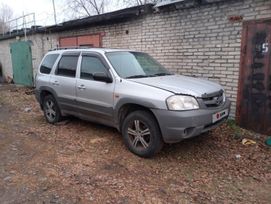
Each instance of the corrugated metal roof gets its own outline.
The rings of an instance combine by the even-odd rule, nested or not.
[[[186,0],[164,0],[166,1],[162,1],[158,3],[154,6],[154,8],[158,8],[163,6],[167,6],[168,5],[177,3],[185,1]]]
[[[184,8],[192,6],[196,6],[206,4],[215,3],[224,1],[226,0],[163,0],[165,1],[161,1],[154,6],[153,8],[167,7],[172,5],[176,5],[177,8]],[[185,6],[182,6],[183,5]]]

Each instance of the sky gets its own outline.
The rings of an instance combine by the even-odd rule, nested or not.
[[[7,5],[13,10],[14,18],[22,16],[24,14],[35,13],[36,25],[42,25],[42,26],[55,24],[54,22],[53,7],[52,0],[0,0],[0,5],[3,4]],[[56,13],[57,17],[57,23],[60,23],[64,21],[70,20],[70,18],[68,10],[68,6],[69,5],[65,4],[65,0],[55,0]],[[29,16],[28,21],[30,21],[34,18],[30,17]]]
[[[13,14],[14,18],[22,16],[23,14],[34,13],[35,13],[36,23],[36,24],[41,25],[47,25],[54,24],[53,7],[52,0],[0,0],[0,4],[4,4],[9,6],[13,11]],[[55,0],[56,9],[57,17],[59,22],[62,22],[65,18],[64,12],[67,7],[64,3],[64,0]]]

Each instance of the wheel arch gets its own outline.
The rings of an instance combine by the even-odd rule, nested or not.
[[[141,157],[147,158],[151,157],[162,149],[164,142],[163,136],[157,119],[150,108],[145,107],[141,105],[135,104],[126,104],[121,107],[120,112],[120,128],[126,147],[132,152]],[[140,125],[134,125],[130,126],[132,121],[134,123],[136,120],[139,121],[145,125],[145,129],[141,129]],[[149,139],[144,138],[142,130],[144,131],[146,130],[150,132],[147,133]],[[140,140],[144,148],[138,148],[137,145]],[[133,133],[131,131],[137,131]],[[131,134],[133,135],[131,139]]]
[[[57,98],[56,92],[51,88],[49,87],[40,87],[39,95],[40,101],[39,99],[41,107],[43,110],[42,104],[45,96],[50,95],[51,95],[55,98],[57,103],[58,103]]]
[[[123,120],[131,113],[135,111],[136,111],[140,110],[145,111],[151,114],[155,120],[161,132],[161,129],[158,121],[154,113],[152,112],[151,107],[145,104],[133,102],[126,102],[128,103],[124,103],[119,106],[116,116],[117,123],[117,127],[119,131],[121,131]]]

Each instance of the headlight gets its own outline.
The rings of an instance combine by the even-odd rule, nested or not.
[[[224,89],[223,90],[223,104],[226,100],[226,97]]]
[[[176,95],[169,97],[166,102],[169,110],[187,110],[198,109],[199,107],[199,105],[197,101],[194,97],[190,96],[180,95]]]

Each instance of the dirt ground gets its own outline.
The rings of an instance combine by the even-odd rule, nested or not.
[[[271,203],[271,149],[264,144],[265,136],[240,129],[232,125],[226,124],[204,135],[173,145],[166,145],[160,154],[151,159],[142,159],[132,154],[125,148],[120,134],[114,129],[72,118],[57,125],[51,125],[46,122],[33,94],[28,89],[9,86],[0,86],[0,203],[7,203],[136,203]],[[243,146],[240,141],[243,137],[254,139],[258,144]]]

